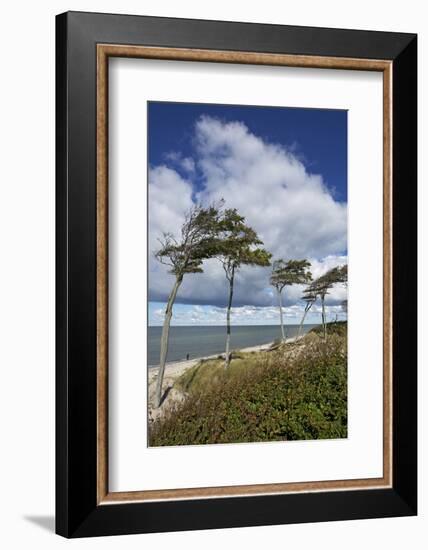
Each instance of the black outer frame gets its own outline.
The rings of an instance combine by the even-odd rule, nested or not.
[[[66,537],[75,537],[326,521],[415,515],[417,511],[417,317],[414,298],[417,290],[417,205],[417,76],[417,36],[409,34],[194,20],[73,12],[56,16],[56,243],[56,533]],[[373,489],[138,503],[97,505],[96,360],[96,43],[158,46],[389,60],[393,61],[393,443],[393,488]]]

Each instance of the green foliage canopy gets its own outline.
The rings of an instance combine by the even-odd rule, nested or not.
[[[221,210],[222,202],[218,205],[212,205],[206,208],[199,205],[193,206],[186,214],[184,222],[181,229],[181,237],[178,241],[171,233],[164,233],[163,238],[159,240],[161,246],[155,255],[159,262],[170,267],[170,273],[174,274],[177,278],[181,278],[187,273],[195,273],[203,271],[202,266],[203,260],[207,259],[216,254],[217,250],[218,234],[220,219],[222,214]]]
[[[340,283],[347,284],[348,276],[348,269],[346,264],[342,266],[335,266],[323,275],[314,280],[305,292],[306,298],[320,296],[323,300],[326,295],[335,284]]]
[[[271,273],[270,282],[280,293],[284,287],[296,284],[306,284],[312,280],[312,275],[309,269],[311,265],[309,261],[305,260],[290,260],[286,262],[282,259],[278,259],[273,264],[272,275]]]
[[[271,254],[259,245],[264,245],[254,230],[245,223],[245,218],[238,213],[236,209],[226,209],[218,224],[218,233],[217,240],[213,247],[216,249],[215,255],[219,258],[222,263],[228,279],[233,277],[235,270],[244,265],[270,266]]]

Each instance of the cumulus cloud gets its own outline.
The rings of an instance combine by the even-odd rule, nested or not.
[[[308,173],[303,164],[294,154],[283,147],[268,143],[251,133],[243,123],[237,122],[226,123],[209,117],[202,117],[196,124],[196,144],[198,155],[198,164],[206,184],[197,197],[203,201],[217,200],[223,197],[230,207],[236,207],[257,230],[265,244],[277,257],[314,257],[321,258],[326,255],[344,251],[346,247],[347,221],[347,204],[336,202],[320,176]]]
[[[168,153],[166,165],[153,167],[149,173],[149,246],[152,253],[157,247],[157,239],[165,230],[178,235],[185,211],[195,202],[209,204],[223,198],[228,208],[237,208],[259,235],[267,249],[277,258],[307,258],[311,260],[313,275],[318,276],[331,267],[346,262],[347,236],[347,204],[336,201],[320,175],[310,173],[302,160],[290,149],[269,142],[255,135],[241,122],[227,122],[207,116],[199,118],[194,127],[194,153],[191,159],[178,153]],[[221,265],[215,260],[208,260],[204,266],[204,274],[193,274],[186,276],[178,297],[178,302],[192,304],[208,304],[221,307],[226,304],[227,285]],[[268,283],[270,269],[244,266],[236,276],[234,306],[270,307],[276,303],[276,298]],[[152,256],[149,265],[149,298],[154,301],[164,302],[171,288],[172,276]],[[296,286],[286,290],[286,306],[296,304],[303,289]],[[342,287],[333,290],[328,298],[330,305],[338,304],[346,295],[346,290]]]
[[[148,242],[149,254],[149,300],[157,299],[163,302],[170,292],[172,276],[168,274],[167,267],[155,260],[154,253],[159,247],[159,240],[167,232],[178,235],[183,219],[183,215],[192,205],[192,186],[191,182],[184,180],[176,171],[165,166],[158,166],[149,169],[149,207],[148,212],[149,220],[149,238]]]
[[[195,163],[193,158],[189,157],[185,157],[179,152],[175,151],[171,151],[165,154],[165,159],[186,172],[192,174],[195,170]]]

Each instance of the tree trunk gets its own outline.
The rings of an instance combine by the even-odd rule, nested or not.
[[[234,273],[234,268],[232,268],[232,272],[231,276],[229,280],[229,297],[228,304],[226,321],[227,323],[226,338],[225,361],[224,368],[227,369],[230,364],[230,335],[231,331],[230,322],[230,315],[232,303],[233,295]]]
[[[324,339],[326,339],[327,335],[327,331],[325,313],[325,297],[323,296],[321,297],[322,305],[322,320],[324,336]]]
[[[282,337],[282,341],[286,341],[286,337],[284,329],[283,320],[282,301],[282,294],[280,290],[278,290],[279,302],[280,321],[281,333]]]
[[[177,293],[182,281],[182,277],[177,277],[173,288],[168,299],[162,331],[161,339],[160,358],[159,370],[158,371],[154,404],[155,408],[160,407],[162,396],[162,389],[165,367],[167,356],[170,324],[172,316],[173,308]]]
[[[310,305],[305,307],[304,313],[301,320],[298,331],[297,338],[300,338],[302,329],[306,316],[310,309],[312,304]]]

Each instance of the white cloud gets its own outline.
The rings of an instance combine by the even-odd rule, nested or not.
[[[224,326],[226,317],[226,308],[211,306],[198,306],[175,304],[172,321],[172,325],[179,326],[199,325],[212,326]],[[271,306],[267,307],[245,306],[240,307],[232,307],[231,312],[231,324],[236,326],[243,325],[278,325],[279,321],[279,312],[278,307]],[[299,324],[303,314],[304,306],[301,304],[296,304],[285,309],[283,313],[285,324]],[[156,325],[161,326],[164,320],[165,308],[165,303],[164,307],[155,309],[150,315],[150,326]],[[334,320],[337,314],[339,319],[345,318],[341,305],[326,306],[327,320]],[[306,323],[311,324],[316,324],[320,323],[321,307],[319,304],[315,304],[306,319]]]
[[[187,157],[182,159],[181,164],[182,168],[188,172],[192,173],[193,172],[195,171],[195,163],[193,159],[189,157]]]
[[[165,159],[174,165],[180,168],[186,172],[192,174],[195,170],[195,163],[192,157],[183,157],[181,153],[176,151],[170,151],[164,155]]]
[[[161,297],[167,296],[171,288],[172,276],[167,273],[168,268],[157,261],[153,255],[159,246],[158,240],[166,231],[178,236],[183,220],[184,213],[192,206],[192,184],[181,178],[177,172],[165,166],[158,166],[149,170],[149,253],[149,284],[150,294],[157,293]]]
[[[200,199],[207,202],[224,198],[228,206],[237,208],[246,218],[249,224],[256,228],[266,247],[279,257],[321,257],[340,252],[346,249],[347,221],[347,204],[336,202],[322,180],[321,176],[308,173],[303,164],[294,154],[280,146],[267,143],[250,132],[244,124],[239,122],[225,123],[213,118],[203,117],[196,124],[196,141],[199,167],[206,183],[204,188],[199,194]]]
[[[311,258],[313,275],[316,277],[334,265],[345,263],[347,258],[343,254],[347,247],[347,204],[335,201],[320,175],[310,174],[302,162],[291,150],[265,141],[251,133],[242,122],[226,122],[203,116],[195,125],[195,151],[192,160],[175,152],[167,155],[174,166],[184,168],[189,180],[183,179],[175,169],[164,166],[152,168],[149,175],[149,199],[150,250],[155,251],[158,238],[164,230],[178,234],[186,210],[197,200],[207,204],[225,198],[227,208],[237,208],[249,224],[257,231],[265,246],[276,258]],[[225,305],[227,297],[227,282],[220,264],[215,260],[208,260],[204,266],[204,274],[187,275],[179,292],[179,301],[196,304]],[[268,283],[270,269],[245,266],[237,273],[234,298],[234,305],[272,306],[276,304],[276,297]],[[165,301],[172,284],[172,276],[152,257],[150,263],[150,296],[152,300]],[[301,297],[302,287],[286,288],[286,305],[292,305]],[[346,288],[333,289],[327,303],[339,303],[346,295]],[[198,177],[198,189],[190,182],[196,168]],[[188,164],[188,170],[182,164]]]

